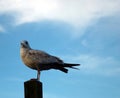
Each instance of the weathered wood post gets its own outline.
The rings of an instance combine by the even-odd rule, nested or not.
[[[35,80],[31,80],[24,82],[24,94],[25,98],[43,98],[42,84],[42,82]]]

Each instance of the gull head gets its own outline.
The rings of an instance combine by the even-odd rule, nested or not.
[[[30,49],[30,47],[28,41],[24,40],[22,41],[21,42],[21,48],[26,48]]]

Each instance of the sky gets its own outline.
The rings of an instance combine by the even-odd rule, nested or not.
[[[0,98],[24,98],[24,82],[36,77],[36,71],[32,70],[25,66],[21,60],[20,55],[20,42],[23,40],[27,40],[32,48],[35,49],[42,50],[52,55],[60,57],[65,62],[82,64],[78,67],[80,70],[69,69],[68,75],[57,70],[42,71],[41,76],[41,81],[43,84],[43,94],[44,98],[120,98],[120,35],[120,0],[0,0],[0,78]]]

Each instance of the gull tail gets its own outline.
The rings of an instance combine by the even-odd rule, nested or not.
[[[68,69],[64,68],[65,67],[60,67],[59,70],[65,73],[68,73]]]
[[[68,69],[66,68],[78,69],[78,70],[80,69],[73,66],[80,66],[80,64],[72,64],[66,63],[62,64],[56,63],[52,63],[54,64],[51,64],[53,69],[56,69],[61,71],[65,73],[68,73]]]
[[[80,69],[73,66],[80,66],[80,64],[74,64],[64,63],[62,67],[60,63],[60,65],[58,69],[63,72],[68,73],[68,69],[66,69],[66,67],[69,68],[75,69],[79,70]],[[59,64],[58,63],[58,65],[59,65]]]
[[[69,67],[70,68],[79,70],[80,69],[73,66],[80,66],[80,64],[76,64],[64,63],[64,67]]]

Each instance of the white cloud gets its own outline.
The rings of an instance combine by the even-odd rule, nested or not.
[[[76,27],[77,26],[84,31],[86,27],[95,23],[100,18],[106,16],[113,15],[118,12],[120,12],[120,8],[119,3],[120,5],[120,0],[0,0],[0,13],[10,13],[14,14],[14,17],[16,21],[16,24],[22,24],[22,23],[38,21],[46,19],[50,20],[54,20],[61,21],[68,23]],[[76,36],[78,33],[81,34],[79,32],[75,32]]]
[[[73,0],[53,0],[1,0],[0,3],[0,12],[2,13],[9,12],[7,13],[14,12],[18,13],[18,15],[16,17],[18,21],[17,22],[21,23],[35,21],[43,19],[53,19],[65,21],[71,23],[75,24],[74,25],[78,24],[82,26],[83,24],[87,24],[93,20],[102,16],[104,16],[112,14],[115,12],[117,12],[119,9],[119,0],[103,0],[105,1],[99,0]]]
[[[0,26],[0,33],[1,33],[5,32],[5,28],[1,25]]]
[[[119,61],[113,57],[103,57],[88,55],[81,55],[79,56],[74,56],[76,57],[68,56],[67,56],[63,58],[69,61],[67,62],[73,61],[71,62],[76,62],[81,64],[80,68],[81,70],[82,71],[86,73],[100,74],[109,76],[114,75],[119,75],[120,73],[120,69],[119,64],[120,66],[120,61]],[[70,57],[70,61],[69,59]]]
[[[1,0],[0,3],[0,12],[3,13],[7,13],[11,14],[9,13],[13,12],[17,14],[14,14],[16,19],[16,21],[19,25],[19,23],[24,23],[29,22],[36,21],[44,19],[47,19],[53,16],[55,11],[57,10],[57,5],[58,5],[56,1],[57,0],[50,0],[52,1],[48,0]]]

